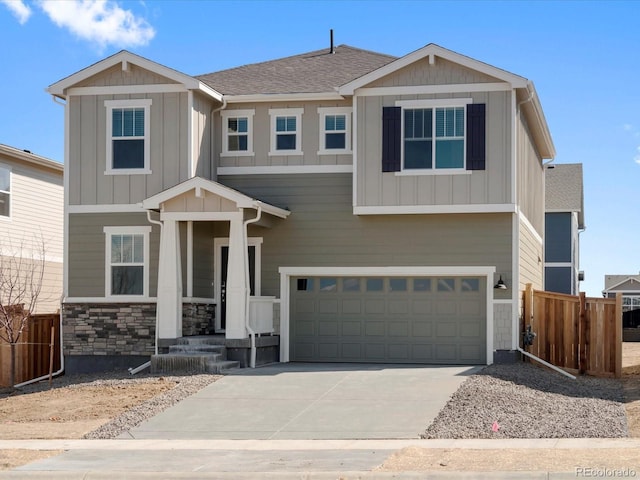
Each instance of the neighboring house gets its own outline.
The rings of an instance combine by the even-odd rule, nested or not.
[[[518,348],[521,291],[527,283],[543,288],[544,180],[543,160],[554,157],[554,146],[532,81],[441,47],[431,44],[398,58],[344,45],[200,76],[190,76],[123,50],[50,86],[48,92],[65,101],[67,155],[64,344],[66,371],[117,366],[132,367],[185,335],[224,332],[228,343],[245,348],[254,333],[276,331],[280,361],[304,361],[489,364]]]
[[[62,164],[26,151],[0,144],[0,227],[1,231],[0,246],[0,255],[11,256],[19,261],[23,274],[38,273],[44,264],[43,278],[34,313],[54,313],[59,310],[61,305],[63,278],[63,168]],[[5,258],[1,260],[4,266],[12,265],[15,269],[17,264]],[[30,298],[32,293],[26,289],[24,299]],[[28,289],[27,284],[19,283],[16,287]],[[37,262],[35,268],[30,262]]]
[[[546,168],[546,185],[545,200],[546,204],[545,223],[545,290],[573,295],[579,295],[579,283],[583,278],[583,274],[579,269],[579,234],[585,229],[584,212],[583,175],[582,164],[548,164]]]
[[[623,341],[640,341],[640,274],[628,274],[626,275],[605,275],[605,286],[602,292],[604,298],[615,298],[618,293],[622,293],[623,319]]]

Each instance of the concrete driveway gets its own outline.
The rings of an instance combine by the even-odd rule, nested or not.
[[[343,364],[309,364],[291,363],[274,365],[253,369],[242,369],[228,375],[181,402],[124,434],[119,438],[152,439],[306,439],[416,439],[432,421],[466,377],[478,371],[482,367],[453,366],[410,366]]]

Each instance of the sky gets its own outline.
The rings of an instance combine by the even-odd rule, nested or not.
[[[94,0],[0,0],[0,89],[3,93],[0,121],[0,143],[63,162],[64,109],[44,90],[50,85],[123,49],[192,76],[329,47],[329,31],[333,28],[335,42],[400,57],[432,43],[533,80],[556,147],[555,163],[582,163],[584,172],[586,230],[581,235],[581,268],[586,273],[580,289],[590,296],[601,296],[605,274],[639,274],[640,212],[636,212],[640,181],[640,1],[395,1],[250,1],[162,0],[130,1]]]

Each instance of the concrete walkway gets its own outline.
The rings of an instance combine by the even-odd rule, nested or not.
[[[318,480],[385,479],[549,479],[558,480],[578,477],[576,470],[552,472],[548,471],[475,471],[414,471],[396,472],[375,470],[393,453],[404,448],[479,450],[521,449],[536,457],[537,449],[572,450],[594,449],[602,451],[603,459],[615,450],[628,452],[628,476],[640,476],[639,439],[544,439],[524,440],[503,440],[235,440],[48,440],[0,441],[0,449],[66,450],[63,454],[28,464],[10,471],[0,471],[0,479],[20,479],[37,478],[79,480],[112,480],[116,478],[141,479],[249,479],[253,480],[298,479]]]
[[[148,439],[309,439],[416,439],[434,419],[450,397],[468,376],[478,371],[481,367],[449,366],[402,366],[347,364],[297,364],[280,364],[254,369],[243,369],[228,375],[121,436],[121,438]]]

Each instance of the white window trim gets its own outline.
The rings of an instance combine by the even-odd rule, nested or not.
[[[9,209],[8,216],[0,215],[0,221],[5,222],[11,222],[12,218],[13,203],[13,172],[11,166],[0,163],[0,168],[3,168],[9,171],[9,191],[0,190],[0,192],[5,193],[9,195]]]
[[[231,156],[235,157],[246,156],[254,156],[253,145],[253,120],[255,113],[255,109],[246,109],[242,110],[226,110],[221,112],[222,124],[222,149],[221,156]],[[247,151],[229,151],[228,146],[228,140],[229,136],[226,130],[227,122],[228,118],[242,118],[247,117]]]
[[[352,154],[352,137],[351,130],[352,114],[353,110],[352,107],[318,107],[319,120],[319,148],[318,155]],[[345,128],[345,149],[327,149],[325,142],[325,134],[328,133],[325,129],[326,124],[325,119],[327,115],[346,115]]]
[[[104,104],[106,108],[106,164],[105,175],[151,174],[150,163],[150,107],[152,103],[152,99],[131,99],[129,100],[105,100]],[[112,143],[113,139],[112,132],[112,110],[119,108],[144,108],[144,167],[133,169],[113,169],[113,160]]]
[[[286,108],[282,109],[269,109],[271,137],[269,156],[286,156],[303,155],[302,148],[302,115],[304,112],[304,108]],[[277,137],[276,126],[276,119],[280,116],[296,116],[296,146],[295,150],[275,150]]]
[[[396,176],[436,175],[471,174],[466,168],[467,159],[466,158],[467,134],[466,128],[467,118],[466,106],[473,103],[473,98],[452,98],[450,99],[435,99],[413,100],[399,100],[395,102],[395,106],[403,107],[401,116],[402,128],[401,155],[401,171],[396,172]],[[404,120],[404,109],[415,109],[430,108],[434,109],[433,115],[435,121],[435,108],[445,108],[447,107],[464,107],[464,142],[463,146],[464,160],[464,165],[460,168],[443,168],[439,169],[435,167],[436,158],[434,153],[433,158],[433,164],[431,168],[415,169],[405,169],[404,133],[405,129]],[[434,152],[436,143],[434,138],[433,144]]]
[[[150,255],[149,248],[150,243],[149,239],[152,226],[106,226],[102,229],[105,234],[105,298],[113,300],[132,301],[149,301],[149,266],[150,262],[149,259]],[[112,235],[121,235],[123,234],[143,234],[143,240],[144,255],[143,262],[143,295],[112,295],[111,290],[111,239]]]

